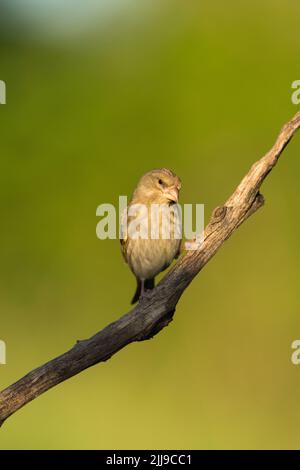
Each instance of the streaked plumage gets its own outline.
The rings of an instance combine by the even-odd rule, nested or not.
[[[137,281],[137,289],[134,297],[131,303],[135,303],[144,292],[145,290],[154,288],[154,279],[156,275],[168,267],[179,254],[181,241],[182,240],[174,238],[174,227],[177,222],[176,213],[172,205],[178,202],[178,197],[181,186],[181,181],[174,173],[167,169],[163,168],[150,171],[143,175],[139,181],[129,205],[127,209],[128,222],[121,241],[122,252],[125,260],[136,277]],[[135,209],[137,204],[141,204],[145,206],[149,209],[149,216],[144,218],[141,224],[145,229],[148,225],[149,235],[151,234],[151,230],[156,232],[158,239],[146,239],[140,238],[134,239],[126,229],[135,216],[129,215],[130,209]],[[162,205],[163,209],[159,214],[159,217],[151,219],[151,205]],[[167,239],[163,239],[164,230],[168,227],[168,223],[170,223],[170,231],[171,237]],[[137,211],[139,215],[142,212]]]

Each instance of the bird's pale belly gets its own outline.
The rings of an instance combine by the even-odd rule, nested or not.
[[[180,244],[180,240],[176,239],[170,239],[166,240],[162,239],[130,239],[128,243],[127,259],[130,267],[134,274],[140,279],[150,279],[156,276],[160,272],[168,267],[178,252]]]

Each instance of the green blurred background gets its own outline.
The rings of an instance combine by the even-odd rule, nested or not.
[[[140,175],[153,167],[166,166],[174,170],[182,179],[181,203],[205,203],[206,219],[215,206],[223,203],[252,163],[271,147],[282,124],[300,109],[291,103],[291,82],[300,78],[299,57],[299,27],[300,5],[298,1],[261,0],[249,2],[121,1],[75,2],[12,0],[0,3],[0,79],[7,82],[7,106],[0,106],[0,191],[1,229],[0,274],[0,338],[7,342],[7,365],[0,367],[0,386],[6,387],[33,368],[70,348],[79,337],[85,339],[127,311],[136,282],[121,258],[118,241],[101,241],[96,238],[96,207],[103,202],[117,203],[119,194],[130,195]],[[291,365],[291,341],[300,338],[298,189],[300,173],[300,134],[286,149],[278,166],[262,186],[267,205],[241,227],[189,287],[178,306],[174,322],[151,341],[128,346],[104,364],[93,367],[41,396],[9,419],[0,431],[0,449],[205,448],[300,448],[299,427],[300,366]]]

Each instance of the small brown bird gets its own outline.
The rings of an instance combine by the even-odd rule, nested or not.
[[[181,243],[181,221],[179,222],[178,213],[176,209],[181,185],[180,179],[171,171],[165,168],[151,170],[143,175],[139,181],[131,200],[125,212],[126,222],[122,227],[123,237],[120,242],[124,258],[137,280],[137,288],[131,303],[136,303],[146,290],[154,288],[154,279],[157,274],[166,269],[179,254]],[[130,230],[130,226],[134,222],[134,228],[139,230]]]

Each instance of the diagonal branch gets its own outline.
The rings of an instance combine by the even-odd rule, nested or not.
[[[100,362],[105,361],[125,346],[135,341],[143,341],[154,336],[171,321],[175,311],[176,305],[183,293],[193,279],[214,255],[227,238],[250,216],[263,205],[264,201],[263,197],[259,192],[260,187],[266,177],[276,164],[280,155],[295,133],[300,126],[300,111],[282,129],[274,145],[269,152],[254,164],[224,205],[215,209],[205,230],[203,242],[198,250],[186,252],[166,275],[154,290],[146,293],[137,306],[114,322],[109,325],[89,339],[77,342],[72,349],[32,371],[12,385],[0,392],[0,425],[10,416],[23,406],[51,388],[86,369]]]

